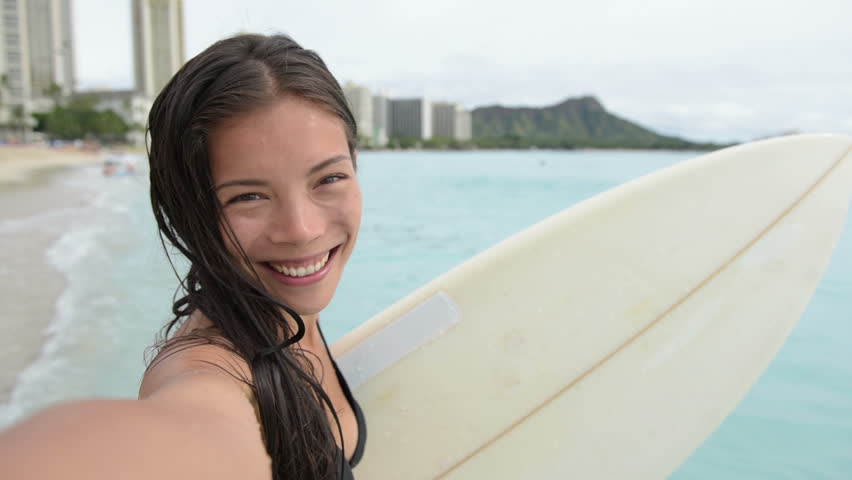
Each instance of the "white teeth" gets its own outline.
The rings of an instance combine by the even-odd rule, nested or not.
[[[331,252],[327,252],[321,260],[312,265],[295,268],[291,268],[278,264],[270,264],[278,272],[291,277],[302,277],[313,274],[322,269],[328,261]]]

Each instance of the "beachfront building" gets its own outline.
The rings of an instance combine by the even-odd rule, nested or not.
[[[389,130],[391,122],[390,117],[389,97],[384,93],[380,93],[372,97],[373,115],[373,145],[379,147],[384,147],[388,144]]]
[[[33,111],[47,111],[53,108],[59,98],[66,97],[72,93],[75,87],[74,55],[71,6],[70,0],[27,0],[26,16],[29,57],[31,106]]]
[[[436,102],[432,104],[433,112],[432,117],[433,125],[432,129],[434,137],[445,138],[454,138],[454,134],[456,119],[456,111],[458,107],[456,104],[444,102]]]
[[[345,84],[343,91],[350,109],[355,119],[358,131],[359,143],[366,145],[372,145],[373,119],[373,108],[371,92],[369,88],[350,81]]]
[[[454,103],[440,102],[433,103],[433,137],[447,138],[457,140],[470,140],[471,136],[471,117],[470,112],[465,110],[459,105]]]
[[[44,111],[51,108],[57,98],[71,93],[75,82],[70,0],[2,0],[0,7],[0,79],[0,124],[3,128],[2,136],[7,138],[16,131],[25,141],[32,122],[29,114],[34,111]]]
[[[23,118],[24,112],[29,112],[29,99],[30,95],[28,33],[26,18],[26,4],[24,0],[2,0],[2,21],[0,21],[0,46],[2,50],[0,57],[0,101],[2,105],[0,109],[0,124],[8,127],[15,123],[16,117]],[[10,133],[4,130],[4,137]]]
[[[132,16],[135,71],[135,87],[138,92],[151,98],[155,97],[176,72],[185,62],[183,7],[183,0],[132,0]]]
[[[472,139],[472,115],[470,111],[462,108],[459,108],[456,112],[456,116],[454,130],[454,139],[465,141]]]
[[[432,138],[432,111],[431,104],[426,98],[413,98],[411,99],[395,99],[390,101],[390,119],[391,123],[390,136],[412,138],[419,140],[424,140]]]

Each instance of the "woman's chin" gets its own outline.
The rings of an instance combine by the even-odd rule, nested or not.
[[[321,311],[326,308],[330,301],[307,302],[289,301],[282,299],[282,303],[294,311],[304,320],[309,320],[318,316]]]

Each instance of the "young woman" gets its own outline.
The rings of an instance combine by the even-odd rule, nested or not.
[[[318,56],[285,36],[241,35],[218,42],[188,62],[159,94],[149,115],[151,203],[166,249],[178,251],[190,262],[165,340],[144,376],[138,400],[88,400],[50,409],[16,426],[0,437],[0,461],[6,478],[130,478],[315,479],[352,478],[351,468],[363,453],[366,432],[362,415],[329,353],[318,323],[320,313],[329,303],[356,242],[361,216],[361,195],[356,176],[356,125],[339,85]]]

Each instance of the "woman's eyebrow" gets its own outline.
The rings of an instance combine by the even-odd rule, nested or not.
[[[223,188],[234,186],[264,186],[268,184],[266,181],[257,179],[238,179],[236,180],[228,181],[216,186],[215,189],[217,191]]]
[[[235,186],[264,186],[268,185],[268,182],[260,179],[237,179],[222,183],[216,186],[215,189],[217,191],[223,188]],[[313,174],[326,168],[329,166],[342,161],[350,160],[349,155],[338,155],[327,159],[314,166],[310,169],[309,174]]]
[[[337,155],[323,161],[316,165],[310,169],[309,174],[313,174],[324,169],[329,166],[336,163],[347,160],[351,158],[347,155]]]

